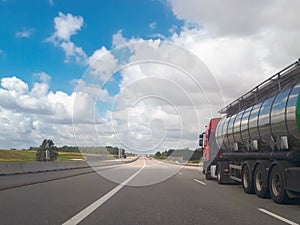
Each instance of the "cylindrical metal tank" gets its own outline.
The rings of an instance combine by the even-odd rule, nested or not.
[[[220,148],[227,151],[275,151],[300,149],[300,80],[296,81],[292,81],[272,96],[261,102],[256,103],[244,110],[237,112],[236,114],[229,117],[224,117],[219,123],[216,129],[216,136],[217,142]]]

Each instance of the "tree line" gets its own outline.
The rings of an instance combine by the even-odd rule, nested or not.
[[[29,150],[36,150],[36,161],[54,161],[57,159],[59,152],[72,152],[85,153],[98,154],[102,154],[104,155],[108,153],[111,155],[113,155],[117,156],[119,153],[119,148],[117,147],[108,146],[104,147],[84,147],[70,146],[56,147],[52,139],[44,139],[42,143],[39,148],[30,147]],[[125,149],[121,149],[121,157],[126,158],[126,156]]]

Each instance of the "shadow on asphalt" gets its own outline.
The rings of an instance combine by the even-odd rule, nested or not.
[[[300,208],[300,199],[291,199],[286,203],[283,205],[298,205]]]

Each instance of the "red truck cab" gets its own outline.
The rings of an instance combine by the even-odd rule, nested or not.
[[[219,153],[219,148],[217,144],[216,145],[216,140],[215,136],[216,128],[221,118],[212,118],[206,127],[206,131],[203,133],[199,135],[199,144],[201,148],[202,146],[203,152],[203,173],[206,174],[207,170],[213,162],[216,157]]]

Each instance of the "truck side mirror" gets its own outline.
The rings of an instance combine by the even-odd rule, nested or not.
[[[202,149],[204,146],[203,147],[204,142],[203,137],[204,137],[203,133],[199,135],[199,145]]]
[[[203,147],[203,140],[199,140],[199,145],[202,149]]]

